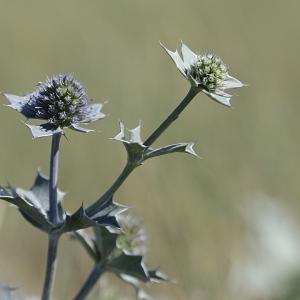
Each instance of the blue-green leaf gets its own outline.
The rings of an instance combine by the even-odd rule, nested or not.
[[[95,248],[99,254],[101,259],[104,259],[108,257],[113,251],[116,247],[116,241],[119,235],[115,233],[110,232],[107,228],[98,226],[93,228],[95,237],[94,242]]]
[[[119,228],[119,225],[117,221],[116,216],[128,208],[118,204],[113,201],[112,197],[103,202],[97,213],[92,215],[88,215],[82,205],[73,215],[67,215],[66,221],[63,230],[64,232],[75,231],[77,230],[95,226],[109,226]]]
[[[119,141],[123,143],[127,151],[128,157],[128,162],[133,165],[137,166],[142,164],[146,160],[150,158],[174,153],[181,152],[190,154],[194,156],[198,156],[193,149],[194,143],[179,143],[166,146],[156,149],[145,146],[142,141],[141,136],[141,123],[136,128],[132,129],[126,129],[123,123],[120,121],[120,132],[112,139]]]
[[[39,170],[33,185],[30,190],[26,190],[19,188],[15,188],[10,185],[5,188],[0,188],[0,199],[4,200],[16,206],[25,219],[31,223],[34,226],[44,231],[49,232],[57,230],[64,221],[65,217],[65,213],[62,207],[61,202],[63,199],[64,193],[58,190],[58,204],[59,224],[57,225],[51,223],[49,217],[49,178],[43,175]]]
[[[40,125],[35,125],[25,124],[31,131],[33,138],[39,138],[44,137],[51,136],[57,133],[63,133],[63,131],[60,127],[56,128],[47,123]]]
[[[35,110],[29,104],[30,93],[29,95],[21,96],[10,94],[4,93],[3,96],[7,99],[10,104],[7,105],[7,106],[12,108],[21,113],[27,118],[34,118],[36,114]]]
[[[129,275],[142,281],[146,282],[149,280],[149,276],[145,267],[144,266],[143,261],[143,257],[141,256],[127,255],[123,252],[121,255],[112,260],[108,262],[107,267],[106,265],[107,270],[111,271],[117,274],[117,275],[122,274],[124,274]]]
[[[156,149],[147,148],[145,155],[144,153],[144,160],[146,160],[146,159],[159,156],[174,153],[181,152],[193,155],[194,156],[199,157],[193,149],[194,143],[177,143],[179,144],[174,144],[163,147]]]

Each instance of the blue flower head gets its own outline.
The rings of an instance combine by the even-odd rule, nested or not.
[[[28,119],[40,119],[48,121],[40,126],[30,125],[26,124],[30,128],[34,138],[52,135],[59,132],[63,132],[63,128],[67,127],[74,130],[82,132],[89,132],[93,130],[80,127],[80,124],[90,123],[106,117],[101,111],[102,103],[89,104],[89,99],[86,91],[82,84],[71,75],[61,75],[55,75],[43,83],[39,83],[36,91],[25,96],[19,96],[8,94],[3,94],[10,103],[8,106],[20,112]]]

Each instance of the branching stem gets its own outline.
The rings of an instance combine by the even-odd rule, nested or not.
[[[187,95],[181,102],[161,124],[148,138],[144,143],[144,145],[150,147],[170,125],[178,118],[180,114],[187,106],[197,94],[199,92],[199,88],[191,87]],[[98,212],[99,208],[101,207],[102,201],[105,201],[114,195],[114,194],[119,188],[131,173],[138,165],[132,164],[128,161],[122,172],[109,189],[94,203],[86,209],[87,214],[90,216]],[[73,300],[82,300],[86,297],[102,274],[103,270],[102,271],[98,264],[92,271],[87,280],[78,294]]]
[[[144,143],[145,146],[151,146],[168,127],[178,118],[180,114],[187,106],[197,94],[200,89],[192,86],[188,93],[182,101],[161,124],[148,138]],[[86,209],[87,215],[91,216],[97,212],[101,206],[103,201],[105,201],[111,197],[116,192],[126,179],[137,166],[138,165],[133,165],[128,162],[119,176],[112,185],[99,199]]]
[[[104,201],[110,198],[119,188],[130,174],[135,168],[136,166],[129,163],[128,162],[119,176],[114,182],[108,190],[94,203],[86,209],[86,212],[88,216],[92,216],[93,214],[97,213],[102,204],[102,201]]]

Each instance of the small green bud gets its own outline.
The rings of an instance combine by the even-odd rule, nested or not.
[[[141,220],[134,217],[130,215],[121,215],[117,217],[123,231],[118,237],[117,242],[118,248],[122,249],[126,253],[134,255],[145,255],[147,248],[147,237]]]

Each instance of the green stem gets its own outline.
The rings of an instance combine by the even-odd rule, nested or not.
[[[103,269],[101,265],[102,264],[96,264],[86,281],[78,293],[75,297],[74,300],[84,300],[93,288],[96,283],[99,279],[103,273]]]
[[[56,261],[57,255],[57,251],[59,239],[60,236],[58,235],[49,234],[48,243],[48,252],[47,263],[45,280],[41,299],[43,300],[47,300],[52,299],[53,288],[55,279],[56,264],[57,260]]]
[[[198,88],[191,86],[190,90],[186,96],[182,101],[172,112],[161,124],[147,139],[144,143],[145,146],[151,146],[160,136],[179,116],[180,114],[199,92],[199,88]]]
[[[102,204],[102,201],[104,201],[110,198],[119,188],[130,174],[135,168],[136,166],[129,163],[128,162],[119,176],[114,182],[110,188],[94,203],[86,209],[87,216],[91,216],[98,212],[99,208]]]
[[[58,177],[59,163],[59,145],[61,137],[61,133],[52,135],[52,140],[51,152],[50,165],[50,169],[49,192],[49,216],[50,222],[56,225],[59,221],[58,211],[57,192]],[[55,278],[56,264],[57,251],[59,239],[60,235],[54,233],[50,233],[48,237],[48,252],[46,272],[43,290],[42,296],[42,300],[47,300],[52,299],[52,295]]]
[[[147,139],[144,144],[146,146],[151,146],[168,127],[178,118],[180,114],[198,93],[200,89],[193,87],[191,87],[187,95],[182,101],[161,124]],[[123,183],[126,179],[137,166],[138,165],[130,164],[129,160],[120,175],[115,181],[109,189],[94,203],[86,209],[87,214],[90,216],[98,212],[98,211],[101,206],[102,202],[108,199],[113,196],[113,195]],[[103,273],[102,267],[99,267],[99,264],[97,264],[90,274],[87,280],[74,300],[84,300]]]
[[[49,214],[50,220],[53,224],[57,224],[59,222],[58,218],[57,191],[58,178],[59,160],[59,145],[61,137],[61,133],[58,133],[53,135],[52,140],[51,155],[50,164],[50,173],[49,194]]]
[[[180,114],[192,100],[196,96],[199,91],[199,88],[191,87],[187,95],[181,102],[161,124],[148,138],[144,143],[145,146],[151,146],[166,129],[178,118]],[[102,201],[106,201],[108,199],[113,196],[113,195],[123,183],[126,179],[137,166],[127,163],[125,167],[119,176],[108,190],[94,203],[86,209],[87,215],[91,216],[99,211],[100,206],[101,208]]]

